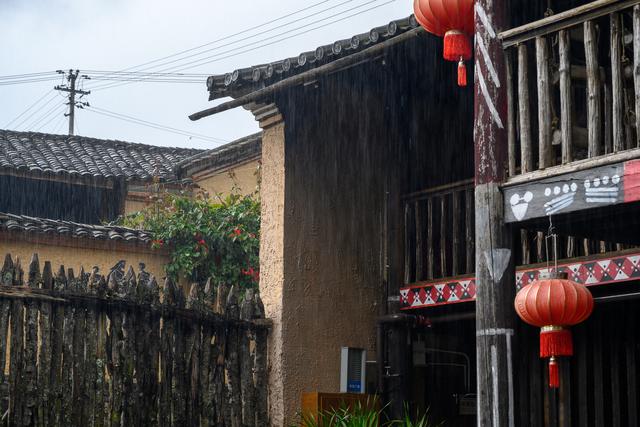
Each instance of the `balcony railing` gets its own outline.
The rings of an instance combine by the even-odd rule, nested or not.
[[[509,158],[509,176],[513,176],[572,162],[640,147],[640,36],[640,0],[599,0],[559,14],[500,33],[505,50],[507,66]]]
[[[404,261],[404,285],[410,285],[419,282],[430,282],[463,275],[472,275],[475,271],[475,220],[474,190],[472,180],[467,180],[436,187],[405,195],[402,199],[404,210],[404,231],[403,235]],[[556,245],[558,259],[568,259],[628,249],[632,246],[592,239],[584,236],[559,235]],[[546,262],[548,258],[553,259],[552,248],[548,257],[544,231],[529,230],[521,229],[514,237],[514,259],[517,266]]]

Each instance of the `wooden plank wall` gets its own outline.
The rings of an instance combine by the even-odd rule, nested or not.
[[[81,271],[78,275],[62,266],[54,270],[48,261],[41,270],[37,254],[32,257],[26,276],[19,260],[6,255],[0,278],[0,425],[15,426],[238,426],[264,426],[268,424],[266,400],[266,324],[261,299],[251,290],[242,291],[236,287],[213,286],[210,279],[205,286],[192,284],[188,296],[169,279],[161,286],[141,265],[138,274],[121,262],[104,276],[95,267],[91,273]]]
[[[516,334],[517,340],[516,374],[517,388],[516,400],[519,404],[515,425],[558,427],[578,426],[585,427],[608,426],[617,427],[622,426],[637,427],[639,422],[638,363],[640,355],[640,336],[636,330],[639,300],[624,302],[598,304],[591,318],[583,324],[572,328],[574,341],[574,357],[561,359],[561,387],[557,392],[547,388],[547,362],[538,358],[539,346],[538,329],[522,324]]]

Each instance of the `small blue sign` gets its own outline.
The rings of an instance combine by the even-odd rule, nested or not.
[[[347,391],[350,392],[357,393],[361,393],[362,391],[362,385],[360,381],[349,381],[347,385]]]

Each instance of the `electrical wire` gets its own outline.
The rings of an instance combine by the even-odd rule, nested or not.
[[[42,72],[28,73],[22,74],[6,75],[0,76],[0,80],[10,80],[26,78],[32,78],[44,76],[52,74],[57,74],[57,72],[55,71],[48,71],[46,72]]]
[[[181,61],[210,52],[242,42],[271,32],[290,25],[321,14],[357,0],[345,0],[338,4],[313,13],[297,19],[266,30],[258,33],[254,34],[211,48],[179,58],[163,62],[152,67],[143,68],[141,71],[149,70],[167,65]],[[325,20],[337,15],[334,15],[306,24],[307,26]],[[298,27],[284,32],[279,35],[281,35],[302,28]],[[351,9],[337,13],[340,14],[348,12],[353,9]],[[210,41],[209,45],[216,43]],[[245,46],[240,46],[241,48]]]
[[[383,3],[365,10],[357,12],[329,22],[286,37],[267,43],[262,44],[245,50],[237,51],[239,49],[257,44],[289,33],[294,30],[287,31],[256,41],[252,42],[236,48],[221,52],[220,53],[179,65],[160,70],[161,71],[177,70],[178,71],[190,69],[216,62],[233,57],[284,41],[334,24],[364,13],[377,9],[397,0],[389,0]],[[294,29],[295,30],[305,28],[309,26],[343,14],[343,13],[355,10],[376,2],[381,0],[369,0],[369,1],[349,9],[301,26]],[[123,83],[113,83],[95,87],[91,90],[100,90],[125,85],[133,82],[125,82]],[[221,56],[228,53],[230,55]]]
[[[45,127],[56,118],[58,113],[59,114],[64,113],[65,108],[66,109],[64,104],[60,105],[58,105],[56,109],[51,112],[54,114],[49,114],[50,118],[49,117],[47,121],[45,116],[42,120],[42,124],[35,129],[35,131],[38,132]],[[37,123],[32,126],[30,127],[33,127],[37,125]]]
[[[58,134],[58,133],[61,129],[64,123],[65,116],[63,114],[52,128],[52,134]]]
[[[5,125],[5,129],[7,129],[17,120],[29,111],[53,92],[53,89],[51,89],[48,91],[34,103],[21,113]]]
[[[6,80],[0,81],[0,86],[4,86],[24,84],[30,83],[56,81],[59,78],[56,76],[51,76],[53,77],[32,78],[12,80]]]
[[[16,129],[18,129],[26,122],[41,111],[48,105],[55,100],[58,98],[54,95],[53,97],[49,97],[51,98],[45,103],[35,110],[21,121],[13,127]]]
[[[144,120],[123,114],[92,106],[87,106],[85,109],[94,113],[136,124],[172,133],[190,137],[191,138],[203,140],[221,145],[220,144],[228,143],[229,141],[218,138],[212,137],[191,132]]]
[[[154,63],[200,49],[207,46],[223,41],[227,40],[232,38],[269,25],[300,13],[318,6],[322,4],[330,2],[332,0],[323,0],[303,8],[263,23],[255,26],[250,27],[230,35],[225,36],[204,44],[168,55],[164,57],[153,60],[134,66],[123,69],[120,72],[132,70]]]
[[[51,108],[31,122],[27,125],[25,127],[25,131],[28,131],[34,128],[39,125],[45,120],[47,119],[54,113],[59,109],[64,106],[64,103],[57,103],[59,104],[54,104]]]

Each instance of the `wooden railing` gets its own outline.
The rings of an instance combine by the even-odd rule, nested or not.
[[[472,273],[475,267],[474,193],[472,180],[468,180],[425,190],[407,195],[403,198],[405,223],[404,244],[405,251],[404,280],[406,284],[421,281]]]
[[[509,159],[509,175],[513,176],[579,160],[640,147],[640,36],[640,0],[598,0],[568,11],[500,33],[505,50],[507,67]]]
[[[404,259],[404,284],[408,285],[423,281],[435,281],[456,276],[471,274],[475,273],[475,216],[473,180],[467,180],[427,189],[406,195],[402,198],[404,206],[404,232],[403,237]],[[516,266],[541,263],[553,258],[552,245],[548,249],[544,231],[521,229],[516,237],[516,243],[513,249]],[[632,246],[592,239],[587,236],[578,237],[560,234],[557,239],[556,246],[558,259],[566,259],[628,249]]]

